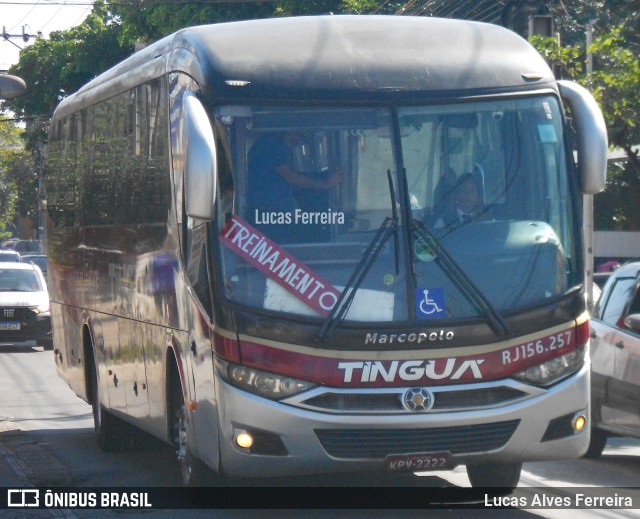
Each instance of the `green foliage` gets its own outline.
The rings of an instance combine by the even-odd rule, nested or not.
[[[126,3],[115,3],[108,5],[108,19],[118,22],[121,26],[121,30],[118,36],[120,44],[130,47],[139,42],[151,43],[180,29],[191,26],[212,23],[273,16],[276,12],[272,2],[262,2],[250,3],[242,2],[203,4],[199,2],[168,4],[165,0],[157,3],[151,0],[146,2]]]
[[[371,0],[342,0],[341,5],[341,12],[349,14],[395,14],[399,12],[407,5],[407,1],[393,1]]]
[[[624,163],[621,169],[614,169],[608,180],[606,193],[597,196],[595,200],[596,215],[601,212],[608,216],[598,216],[605,228],[620,228],[626,230],[640,230],[640,184],[640,159],[632,147],[640,144],[640,59],[637,50],[627,41],[628,27],[621,25],[597,37],[590,49],[594,56],[595,62],[592,80],[592,90],[602,109],[606,120],[610,144],[614,147],[623,149],[627,153],[628,161]]]
[[[640,59],[637,50],[625,46],[624,27],[618,26],[612,31],[596,39],[591,48],[598,65],[594,70],[592,83],[594,95],[601,105],[606,115],[610,139],[614,145],[621,147],[630,146],[640,143]]]
[[[21,138],[22,130],[15,125],[13,121],[9,120],[4,116],[0,116],[0,240],[4,240],[11,236],[9,226],[16,214],[17,191],[13,173],[16,165],[21,163],[22,160],[27,163],[30,161],[24,159],[24,153],[22,150],[22,142]]]
[[[640,46],[640,34],[637,29],[640,21],[640,0],[581,0],[571,4],[567,16],[558,20],[563,42],[569,42],[559,47],[556,39],[532,38],[531,42],[553,66],[558,76],[573,79],[590,88],[603,112],[606,122],[610,146],[626,151],[628,162],[609,167],[606,191],[594,197],[596,229],[609,230],[640,230],[640,206],[637,202],[640,198],[640,159],[632,148],[640,143],[640,59],[638,50]],[[593,57],[593,73],[589,79],[583,66],[587,59],[587,50]],[[593,44],[586,50],[585,33],[588,24],[593,26]]]
[[[7,203],[0,208],[7,216],[7,221],[14,219],[19,213],[26,212],[34,220],[37,213],[38,203],[38,177],[31,154],[27,151],[23,149],[18,149],[9,151],[2,161],[2,171],[4,184],[8,187],[7,194],[0,203]]]
[[[38,172],[41,165],[34,163],[34,157],[39,157],[46,138],[48,118],[63,97],[75,91],[92,78],[132,53],[134,44],[139,41],[149,43],[187,26],[247,19],[302,15],[371,13],[396,14],[407,1],[371,0],[266,0],[251,2],[222,2],[200,1],[168,3],[164,0],[137,0],[133,2],[110,2],[96,0],[92,14],[80,25],[67,31],[52,33],[49,39],[40,39],[23,50],[19,63],[9,71],[27,82],[27,93],[3,104],[19,117],[31,121],[27,149],[33,154],[20,159],[34,164],[30,168]],[[604,111],[611,145],[627,150],[630,159],[623,168],[617,167],[610,172],[607,193],[596,196],[596,217],[600,227],[640,229],[640,204],[627,202],[640,199],[640,159],[632,154],[631,147],[640,144],[640,52],[640,0],[576,0],[572,2],[545,0],[544,4],[554,16],[562,44],[555,38],[532,37],[532,42],[552,65],[558,77],[572,79],[590,87]],[[12,165],[13,178],[26,177],[16,188],[28,190],[13,199],[3,197],[10,183],[2,171],[0,191],[0,207],[6,215],[16,200],[32,201],[34,209],[38,202],[33,196],[32,173]],[[585,27],[594,22],[594,42],[590,50],[594,57],[594,72],[589,86],[585,73]],[[463,10],[458,10],[456,16],[465,17]]]
[[[33,220],[37,222],[38,196],[38,179],[29,153],[23,149],[13,149],[3,154],[0,164],[0,215],[0,239],[6,239],[11,235],[10,228],[10,223],[14,221],[21,212],[26,212]]]
[[[5,152],[12,148],[21,146],[22,142],[21,138],[22,130],[15,125],[13,121],[0,114],[0,162],[2,159]]]
[[[610,164],[607,173],[607,189],[603,192],[595,196],[594,228],[598,230],[626,230],[630,229],[629,215],[634,213],[632,205],[637,204],[637,201],[625,194],[629,192],[630,187],[626,178],[626,174],[624,165],[618,164]]]
[[[108,14],[111,19],[120,23],[122,28],[119,38],[120,44],[132,46],[136,41],[153,42],[182,28],[203,24],[282,16],[294,16],[332,14],[395,13],[404,2],[388,2],[381,0],[280,0],[253,2],[190,3],[168,5],[165,1],[157,2],[151,1],[132,3],[110,3]]]
[[[278,0],[273,2],[274,8],[273,16],[293,16],[316,15],[327,14],[332,13],[337,14],[341,12],[341,0],[310,0],[306,1],[294,0]]]
[[[114,21],[108,22],[98,14],[92,13],[82,24],[67,31],[52,32],[49,39],[38,39],[34,44],[27,47],[20,53],[20,61],[10,69],[11,73],[23,78],[27,84],[27,90],[24,95],[17,97],[6,104],[18,117],[26,119],[35,116],[49,117],[62,98],[78,89],[85,83],[131,53],[131,48],[122,47],[118,41],[119,27]]]
[[[556,38],[536,35],[529,38],[530,43],[534,46],[553,68],[556,77],[567,79],[579,80],[583,74],[583,65],[581,60],[584,51],[579,45],[565,46],[559,46]]]
[[[578,45],[584,47],[585,43],[585,31],[588,24],[593,23],[595,33],[605,34],[615,25],[625,24],[625,39],[628,44],[638,43],[640,39],[640,33],[637,29],[640,21],[640,0],[578,0],[558,2],[554,0],[545,0],[550,11],[554,16],[557,28],[560,32],[563,45]]]

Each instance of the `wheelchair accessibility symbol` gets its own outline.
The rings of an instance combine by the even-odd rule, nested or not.
[[[441,288],[419,288],[415,290],[415,297],[416,313],[419,318],[437,318],[444,317],[445,311],[444,290]]]

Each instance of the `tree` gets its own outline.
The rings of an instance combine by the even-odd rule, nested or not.
[[[107,13],[97,5],[92,13],[82,24],[67,31],[53,32],[48,39],[40,38],[21,52],[19,62],[11,68],[10,72],[24,79],[27,84],[27,91],[22,95],[4,103],[5,107],[14,112],[16,118],[26,122],[27,129],[24,150],[15,150],[7,155],[3,163],[3,197],[0,202],[3,206],[3,214],[12,216],[24,212],[36,222],[39,208],[38,191],[39,177],[43,176],[45,149],[49,120],[55,108],[62,98],[79,89],[82,85],[131,53],[132,49],[120,45],[118,38],[120,27],[115,21],[107,19]]]
[[[151,0],[146,2],[124,3],[115,3],[108,5],[109,13],[113,20],[118,20],[122,25],[120,43],[131,46],[137,42],[152,42],[185,27],[203,24],[283,16],[295,16],[329,14],[349,14],[377,12],[382,13],[395,13],[404,2],[391,2],[383,0],[280,0],[249,2],[195,2],[183,4],[169,4],[164,0],[157,1]]]
[[[640,231],[640,157],[634,147],[640,144],[640,58],[637,50],[632,50],[627,44],[624,27],[620,26],[596,39],[591,49],[598,62],[598,66],[594,71],[592,81],[592,89],[605,114],[610,144],[623,150],[628,157],[622,168],[610,168],[611,175],[606,192],[596,197],[596,209],[599,219],[598,224],[611,228],[622,228],[626,230]]]
[[[25,169],[29,168],[30,161],[22,146],[21,134],[22,130],[15,125],[13,121],[0,115],[0,241],[11,236],[13,230],[11,224],[18,213],[18,192],[15,178],[28,178],[32,175],[28,172],[23,175]],[[18,173],[20,169],[24,170]]]
[[[34,217],[37,210],[37,177],[43,173],[43,160],[49,119],[60,100],[115,64],[133,53],[135,43],[140,41],[149,43],[187,26],[252,18],[335,12],[356,12],[367,9],[374,9],[385,3],[377,0],[290,0],[247,2],[208,2],[172,3],[154,0],[106,3],[102,0],[94,2],[93,13],[81,24],[69,30],[52,33],[48,39],[40,39],[22,51],[18,64],[11,68],[10,72],[24,79],[28,87],[25,94],[5,103],[5,108],[14,112],[17,118],[27,122],[26,150],[8,156],[0,189],[0,204],[5,215],[13,214],[18,210],[25,210]]]
[[[23,213],[30,217],[32,221],[38,221],[39,199],[38,200],[39,186],[38,175],[30,153],[23,149],[10,151],[3,161],[3,168],[4,186],[6,186],[0,202],[3,206],[2,209],[7,211],[5,223],[7,225]]]
[[[10,72],[24,79],[28,86],[26,94],[4,104],[20,118],[41,116],[48,119],[61,99],[80,88],[83,84],[131,54],[137,42],[150,43],[185,27],[202,24],[257,18],[334,13],[351,13],[395,10],[398,3],[391,3],[381,0],[283,0],[248,2],[207,2],[169,3],[164,0],[107,3],[99,0],[94,3],[93,12],[82,24],[69,30],[52,33],[49,39],[40,39],[22,51],[18,64],[11,68]],[[31,135],[28,148],[33,149],[44,139],[44,135]]]
[[[564,44],[560,48],[555,39],[532,38],[532,42],[563,76],[577,81],[591,89],[603,112],[606,122],[610,147],[624,150],[627,156],[627,162],[609,166],[606,191],[594,197],[595,225],[597,229],[640,230],[640,206],[637,202],[640,198],[640,158],[634,148],[640,141],[640,35],[637,30],[640,13],[640,0],[599,0],[595,1],[581,1],[570,4],[572,10],[558,19]],[[586,62],[588,50],[593,59],[593,74],[588,78],[582,63]],[[594,28],[593,44],[586,50],[585,31],[591,23]]]
[[[51,33],[49,40],[40,38],[32,45],[22,50],[19,62],[10,69],[11,73],[23,78],[28,85],[25,94],[5,103],[18,117],[25,120],[35,117],[49,118],[62,98],[78,89],[88,81],[132,53],[133,47],[122,46],[119,42],[120,26],[113,20],[107,19],[107,13],[96,6],[93,13],[80,25],[69,30]]]
[[[129,48],[137,42],[151,43],[180,29],[191,26],[212,23],[275,16],[276,10],[273,2],[223,2],[207,3],[197,2],[173,4],[163,0],[159,1],[150,0],[146,2],[133,2],[113,3],[108,6],[108,18],[121,24],[121,30],[119,36],[120,43]]]
[[[45,148],[49,120],[55,108],[62,98],[79,89],[82,85],[131,53],[134,48],[121,45],[119,41],[120,27],[116,20],[110,19],[102,4],[97,2],[92,13],[82,24],[69,30],[52,33],[49,39],[38,38],[35,43],[22,50],[19,62],[11,68],[10,72],[24,79],[28,87],[24,94],[4,103],[4,108],[11,110],[16,118],[25,122],[28,130],[25,134],[24,149],[14,149],[4,155],[0,164],[0,208],[5,224],[24,212],[36,222],[39,208],[38,191],[39,176],[43,176]]]
[[[19,117],[25,119],[41,116],[31,126],[27,147],[31,152],[39,152],[45,142],[48,119],[61,99],[133,52],[134,43],[140,41],[149,43],[186,26],[254,18],[332,13],[396,13],[409,2],[382,0],[262,0],[252,2],[222,2],[202,0],[185,3],[169,3],[164,0],[141,0],[107,3],[99,0],[94,3],[93,12],[81,25],[67,31],[53,33],[48,40],[40,39],[23,51],[19,62],[10,72],[23,78],[28,84],[27,94],[4,104]],[[558,2],[554,0],[541,0],[548,10],[556,15],[557,26],[562,34],[563,47],[548,43],[540,45],[551,61],[556,63],[558,75],[570,77],[586,84],[585,69],[581,65],[585,60],[584,31],[587,24],[596,18],[596,42],[592,49],[596,63],[592,87],[604,110],[612,144],[630,152],[631,146],[640,142],[638,131],[638,51],[640,36],[636,28],[640,17],[640,0],[577,0],[573,2]],[[640,167],[637,156],[631,156],[623,171],[615,170],[611,175],[607,193],[596,196],[596,217],[602,226],[640,229],[640,206],[626,207],[626,201],[636,199],[640,193]],[[458,8],[455,13],[459,18],[472,15]]]

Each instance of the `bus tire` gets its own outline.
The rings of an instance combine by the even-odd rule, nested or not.
[[[513,489],[517,487],[521,475],[522,463],[507,463],[503,464],[497,463],[488,463],[484,464],[470,464],[466,466],[467,474],[472,487],[499,487],[507,489]]]
[[[98,381],[97,368],[92,356],[89,368],[91,375],[91,402],[94,421],[94,429],[96,442],[100,450],[104,452],[114,452],[123,450],[127,447],[128,443],[126,436],[125,424],[120,420],[105,409],[103,405]]]
[[[178,465],[183,487],[210,487],[219,485],[219,477],[193,454],[193,450],[190,445],[192,438],[192,425],[187,407],[184,401],[180,384],[174,379],[171,387],[170,410],[171,424],[170,431],[175,442]]]
[[[41,341],[43,342],[38,342],[37,345],[38,346],[42,347],[44,351],[52,351],[53,349],[53,345],[52,341]]]
[[[583,457],[590,459],[598,459],[602,454],[607,442],[608,436],[606,432],[602,430],[592,426],[591,431],[590,442],[587,450]]]

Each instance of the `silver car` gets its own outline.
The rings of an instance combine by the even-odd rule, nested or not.
[[[624,265],[612,273],[604,288],[594,312],[591,324],[592,390],[592,438],[586,457],[598,457],[602,453],[609,435],[620,435],[640,438],[640,262],[633,262]]]

